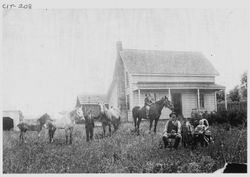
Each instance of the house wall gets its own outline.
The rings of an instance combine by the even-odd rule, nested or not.
[[[181,93],[182,99],[182,112],[184,117],[191,117],[191,115],[192,109],[197,108],[197,90],[183,90],[182,95]]]
[[[208,92],[208,91],[204,93],[204,102],[205,110],[209,112],[217,110],[216,109],[217,104],[216,102],[215,95],[215,91]]]

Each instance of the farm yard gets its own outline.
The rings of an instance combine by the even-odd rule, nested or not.
[[[146,121],[141,124],[141,132],[140,136],[133,135],[133,126],[131,123],[125,123],[121,125],[117,132],[110,137],[100,138],[102,130],[100,126],[95,128],[95,137],[93,141],[87,143],[86,141],[84,125],[80,124],[74,128],[73,145],[65,145],[65,138],[63,130],[57,130],[55,134],[55,142],[49,144],[47,130],[43,130],[39,139],[36,132],[26,132],[27,142],[25,143],[19,142],[19,133],[15,131],[3,131],[3,173],[205,173],[212,173],[217,169],[223,167],[224,162],[247,163],[247,129],[238,127],[227,130],[221,125],[215,125],[211,126],[212,134],[215,142],[204,148],[199,147],[195,150],[185,149],[180,145],[178,150],[161,149],[161,133],[164,129],[165,121],[160,121],[158,125],[157,135],[153,133],[149,134],[148,130],[149,122]]]

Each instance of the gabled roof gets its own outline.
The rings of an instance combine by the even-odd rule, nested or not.
[[[87,104],[89,103],[93,104],[93,103],[95,104],[103,102],[106,103],[107,101],[106,95],[78,95],[77,98],[77,102],[78,100],[81,105],[83,104]]]
[[[218,71],[217,71],[204,55],[199,52],[179,51],[168,51],[146,50],[128,49],[124,49],[119,53],[129,73],[134,74],[158,74],[181,75],[208,75],[212,76],[219,75]]]

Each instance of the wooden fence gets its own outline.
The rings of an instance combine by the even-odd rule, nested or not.
[[[243,101],[239,102],[228,102],[227,105],[227,109],[228,111],[235,110],[247,111],[247,101]],[[225,103],[223,102],[219,103],[217,103],[217,110],[218,112],[221,111],[225,110]]]

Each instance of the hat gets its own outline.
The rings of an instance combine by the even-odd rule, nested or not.
[[[169,115],[171,118],[174,113],[177,117],[176,111],[175,113],[174,111],[170,113]]]

